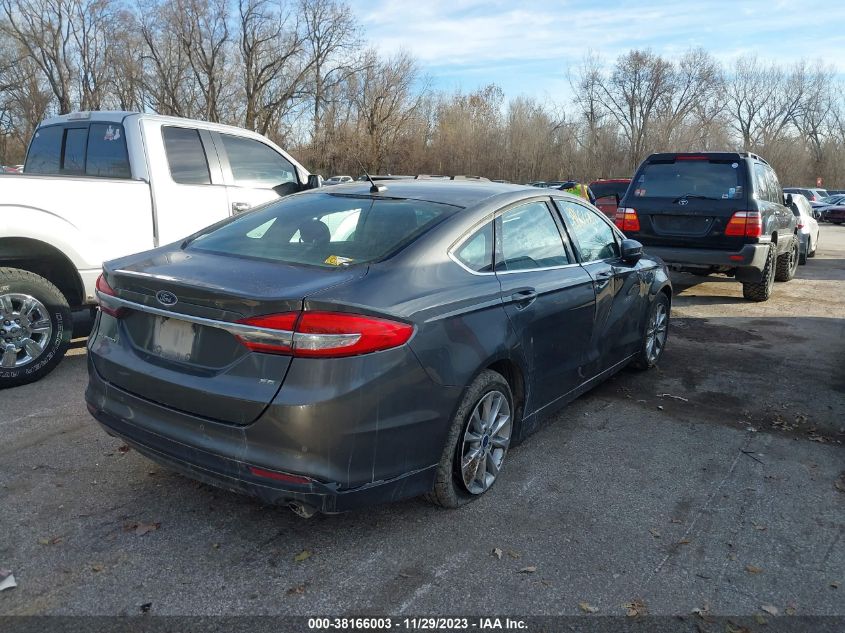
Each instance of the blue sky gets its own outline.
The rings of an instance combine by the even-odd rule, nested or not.
[[[756,53],[759,57],[787,65],[802,58],[810,60],[821,59],[845,76],[845,1],[758,0],[730,2],[722,0],[632,1],[441,0],[350,0],[353,8],[364,26],[367,40],[385,54],[405,49],[414,55],[436,88],[471,90],[492,82],[500,85],[508,96],[529,95],[540,98],[565,99],[570,95],[567,70],[575,67],[589,50],[598,54],[608,63],[630,48],[648,48],[672,59],[691,47],[704,47],[725,64],[743,54]]]

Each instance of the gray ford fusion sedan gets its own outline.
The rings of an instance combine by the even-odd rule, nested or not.
[[[628,239],[593,206],[564,192],[488,182],[399,179],[379,186],[359,183],[303,192],[214,225],[180,242],[106,263],[97,287],[101,310],[89,341],[87,407],[104,428],[151,459],[202,481],[287,506],[304,516],[425,494],[435,503],[454,508],[488,491],[503,470],[509,448],[530,433],[537,421],[627,365],[649,368],[658,361],[667,339],[671,289],[665,265]]]

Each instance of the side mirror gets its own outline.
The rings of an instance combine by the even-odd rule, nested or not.
[[[785,206],[790,207],[792,206],[793,202],[792,194],[791,193],[787,193],[784,197],[784,202]]]
[[[311,174],[308,176],[306,188],[309,189],[314,189],[319,188],[323,186],[323,179],[321,175],[315,174]]]
[[[631,239],[624,239],[621,244],[621,257],[624,262],[629,263],[635,263],[643,256],[643,245],[638,241]]]

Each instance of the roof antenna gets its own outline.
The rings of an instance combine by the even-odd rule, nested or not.
[[[358,158],[357,156],[353,156],[366,177],[371,184],[370,193],[378,193],[386,191],[387,187],[383,185],[378,185],[374,182],[372,178]]]

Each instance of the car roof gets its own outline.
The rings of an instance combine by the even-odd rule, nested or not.
[[[463,207],[473,206],[490,197],[505,193],[523,191],[536,194],[536,188],[528,186],[486,181],[444,180],[440,179],[422,180],[404,180],[381,181],[377,184],[386,189],[378,193],[372,193],[370,183],[358,181],[335,186],[325,193],[333,194],[360,195],[387,198],[399,198],[414,199]],[[320,192],[319,188],[310,192]]]

